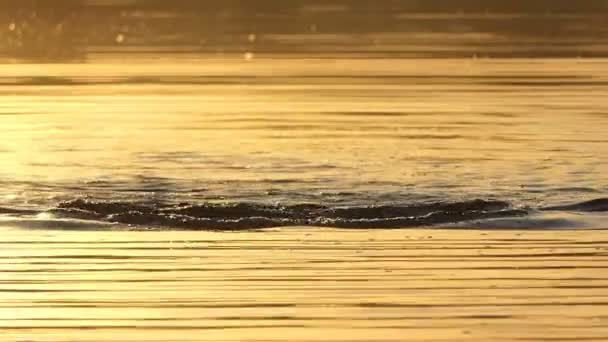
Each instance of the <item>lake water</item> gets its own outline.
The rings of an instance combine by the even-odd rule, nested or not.
[[[7,341],[333,341],[604,341],[607,335],[608,292],[607,231],[489,231],[369,230],[355,231],[293,228],[260,232],[101,232],[30,230],[3,228],[0,256],[0,339]]]
[[[4,341],[490,341],[605,341],[608,334],[607,232],[608,206],[608,52],[604,2],[583,5],[554,0],[548,11],[539,0],[521,8],[505,2],[486,1],[482,10],[476,2],[354,1],[273,1],[212,3],[184,0],[165,3],[150,1],[59,0],[52,2],[5,2],[0,13],[0,339]]]
[[[0,143],[2,232],[0,259],[0,337],[7,341],[418,341],[604,341],[607,334],[606,232],[606,215],[608,122],[605,100],[608,60],[378,59],[246,59],[234,57],[226,59],[142,61],[125,64],[111,58],[88,64],[1,65]],[[250,228],[298,226],[255,231]],[[320,226],[361,230],[334,230]]]
[[[171,61],[131,60],[126,65],[110,58],[87,64],[2,64],[0,118],[4,138],[0,143],[1,183],[5,194],[0,200],[6,214],[50,220],[52,216],[159,227],[198,228],[249,228],[300,225],[343,227],[402,227],[439,225],[500,218],[496,225],[505,226],[504,218],[530,218],[529,224],[554,228],[593,226],[597,215],[607,210],[608,165],[605,161],[608,149],[608,104],[604,99],[608,77],[608,59],[368,59],[260,58],[190,59],[175,57]],[[589,214],[556,220],[543,218],[551,207],[566,205],[570,211]]]

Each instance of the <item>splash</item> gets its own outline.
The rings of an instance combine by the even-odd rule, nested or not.
[[[196,204],[183,203],[178,205],[156,205],[125,202],[101,202],[78,199],[61,203],[52,213],[60,217],[94,220],[132,225],[182,228],[187,229],[249,229],[288,226],[309,226],[347,228],[402,228],[433,225],[466,221],[470,220],[527,215],[527,211],[513,208],[509,203],[500,201],[476,200],[448,203],[431,203],[423,204],[335,207],[312,204],[280,205],[265,205],[252,203]]]

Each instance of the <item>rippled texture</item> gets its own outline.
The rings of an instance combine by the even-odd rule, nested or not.
[[[537,214],[543,207],[561,208],[560,212],[579,212],[577,204],[607,198],[608,107],[604,99],[608,82],[606,32],[607,3],[546,0],[513,3],[493,0],[425,1],[270,0],[213,2],[188,0],[162,1],[92,0],[6,1],[0,7],[0,125],[4,139],[0,141],[0,185],[6,193],[0,199],[4,214],[46,214],[166,228],[226,228],[231,223],[244,228],[290,225],[330,225],[340,227],[405,227]],[[83,201],[136,208],[107,214],[64,205]],[[443,210],[464,203],[503,203],[499,209]],[[214,208],[214,214],[183,215],[176,207]],[[215,215],[229,207],[241,208],[243,215]],[[400,208],[398,213],[385,213],[385,208]],[[412,208],[433,208],[426,211],[411,213]]]
[[[278,230],[261,233],[157,232],[122,232],[100,233],[13,230],[4,228],[0,252],[0,338],[5,341],[379,341],[604,341],[608,332],[605,321],[608,310],[607,235],[606,231],[522,232],[435,231],[384,231]]]
[[[2,66],[0,121],[5,139],[0,142],[1,184],[6,194],[0,201],[2,208],[44,211],[78,199],[129,204],[150,203],[155,211],[166,206],[303,206],[355,211],[367,208],[403,208],[483,201],[502,201],[514,214],[556,205],[572,212],[565,206],[608,197],[607,135],[608,109],[602,96],[606,94],[606,60],[376,60],[262,59],[248,60],[227,59],[223,60],[196,60],[196,64],[144,63],[127,67],[112,63]],[[482,208],[480,217],[457,210],[450,220],[407,215],[362,214],[345,223],[340,215],[265,215],[225,216],[226,220],[255,218],[249,227],[334,222],[333,226],[408,226],[461,221],[494,216]],[[126,211],[114,216],[115,222],[153,224],[163,221],[150,217],[138,220]],[[229,226],[216,219],[201,224],[204,215],[195,215],[194,227]],[[440,207],[425,214],[446,214]],[[183,226],[178,218],[164,222]],[[354,222],[359,218],[371,220],[365,224]]]
[[[246,0],[205,1],[201,0],[2,0],[0,8],[0,341],[444,341],[606,341],[608,304],[606,269],[608,201],[608,58],[608,1],[534,0],[529,1],[475,0]]]

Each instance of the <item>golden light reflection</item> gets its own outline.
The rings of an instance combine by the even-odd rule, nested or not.
[[[0,8],[0,341],[335,341],[605,341],[607,336],[608,257],[606,222],[608,206],[608,100],[607,1],[538,0],[525,2],[494,0],[412,1],[295,0],[213,1],[56,0],[46,1],[2,1]]]
[[[113,64],[52,66],[45,69],[51,76],[75,80],[75,85],[35,85],[24,87],[2,86],[4,115],[0,117],[5,136],[0,145],[3,167],[18,174],[58,181],[90,179],[122,170],[126,174],[150,173],[182,179],[269,179],[286,177],[249,156],[264,154],[269,158],[329,161],[337,166],[340,177],[365,181],[389,181],[423,184],[436,177],[437,172],[449,173],[455,180],[473,171],[482,179],[521,178],[521,185],[534,172],[545,181],[561,183],[568,179],[572,169],[555,166],[539,172],[532,169],[538,161],[564,157],[562,150],[589,156],[588,163],[596,163],[590,171],[599,173],[607,171],[605,164],[599,164],[600,152],[606,148],[602,126],[589,125],[591,119],[601,122],[602,117],[577,120],[588,111],[601,111],[604,104],[595,100],[595,90],[580,87],[559,89],[551,86],[528,86],[529,95],[521,95],[519,84],[479,84],[474,77],[494,78],[509,74],[532,73],[539,76],[549,73],[563,78],[580,77],[597,69],[599,61],[574,63],[549,61],[545,63],[514,63],[506,64],[502,61],[390,61],[369,61],[344,60],[342,68],[335,69],[335,64],[309,66],[300,62],[208,63],[200,68],[201,78],[194,84],[175,84],[171,77],[189,77],[181,64],[124,68]],[[165,156],[178,151],[207,156],[221,161],[218,168],[202,161],[183,170],[179,164],[154,170],[137,156],[154,154],[160,164]],[[265,63],[272,63],[276,74],[294,74],[289,84],[275,83],[272,78],[246,86],[208,84],[204,78],[222,74],[239,82],[262,70]],[[380,75],[388,70],[397,70],[408,77],[405,82],[358,82],[334,76],[309,80],[307,75],[351,73],[355,70],[360,75]],[[13,78],[42,71],[31,65],[2,66]],[[131,83],[131,74],[155,74],[160,84]],[[304,180],[325,177],[331,170],[311,170],[300,175]],[[465,82],[452,82],[437,73],[463,74]],[[231,162],[260,168],[249,172],[227,167]],[[383,167],[395,161],[406,162],[407,168]],[[526,171],[517,175],[503,167],[507,159],[515,170]],[[357,165],[367,168],[367,172],[342,166]],[[109,81],[89,83],[104,74]],[[426,160],[444,164],[446,168],[438,169]],[[593,78],[604,79],[605,75],[594,71]],[[542,111],[552,107],[550,114]]]
[[[0,325],[3,337],[17,339],[45,338],[51,341],[70,339],[77,341],[104,338],[109,341],[129,339],[172,339],[179,333],[189,341],[226,339],[247,341],[251,336],[278,341],[287,340],[362,341],[372,339],[400,341],[406,329],[409,337],[430,341],[450,339],[484,340],[491,339],[511,340],[541,338],[550,327],[560,324],[570,327],[560,331],[561,337],[601,338],[605,332],[594,324],[605,309],[594,300],[606,294],[603,287],[589,288],[587,268],[603,266],[603,258],[583,256],[602,248],[603,232],[562,232],[557,240],[548,232],[410,231],[384,231],[368,232],[293,229],[269,231],[265,233],[143,232],[100,232],[89,234],[80,232],[4,230],[4,246],[0,251],[2,278],[0,297]],[[542,257],[549,254],[577,254],[569,259]]]

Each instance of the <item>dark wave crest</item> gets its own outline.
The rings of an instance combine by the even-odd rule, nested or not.
[[[543,208],[543,210],[548,211],[565,211],[588,212],[604,212],[608,211],[608,198],[600,198],[580,203],[567,205],[554,206]]]
[[[216,204],[212,203],[199,204],[157,205],[122,202],[99,202],[80,199],[61,203],[53,212],[56,216],[83,219],[89,219],[131,225],[157,226],[190,229],[249,229],[288,226],[313,226],[347,228],[402,228],[461,222],[480,219],[521,216],[528,214],[525,210],[514,209],[508,202],[484,200],[476,200],[448,203],[431,203],[408,205],[392,205],[341,207],[334,207],[311,204],[301,204],[288,206],[241,203]]]
[[[608,198],[601,198],[568,205],[548,206],[536,208],[526,207],[515,207],[508,202],[495,200],[475,200],[455,202],[434,202],[403,205],[337,206],[311,204],[271,205],[244,202],[230,203],[206,203],[200,204],[186,203],[176,204],[140,203],[124,201],[101,201],[78,199],[62,202],[53,209],[45,211],[0,207],[0,214],[6,219],[12,218],[35,219],[45,212],[58,220],[72,220],[102,224],[113,224],[162,229],[238,230],[293,226],[303,226],[370,229],[375,228],[408,228],[430,226],[455,227],[503,227],[554,226],[575,228],[576,223],[567,212],[578,213],[598,213],[602,215],[608,212]],[[556,226],[555,214],[560,221]],[[548,217],[550,222],[545,224]],[[603,220],[603,216],[597,216]]]

